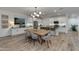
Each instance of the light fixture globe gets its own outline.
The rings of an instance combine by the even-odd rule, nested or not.
[[[38,13],[34,12],[34,16],[35,15]]]
[[[39,13],[40,14],[42,14],[41,10]]]
[[[37,10],[37,7],[35,7],[35,11],[30,15],[34,18],[39,18],[42,13],[42,12]]]

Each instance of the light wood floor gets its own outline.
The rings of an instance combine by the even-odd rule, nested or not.
[[[46,44],[41,45],[38,43],[37,42],[35,46],[34,47],[33,43],[30,43],[26,41],[25,36],[26,35],[21,35],[12,37],[8,37],[0,38],[0,51],[78,51],[79,49],[79,36],[77,32],[69,32],[68,34],[60,33],[60,35],[56,36],[52,36],[51,40],[52,38],[52,46],[51,44],[50,48],[47,48]]]

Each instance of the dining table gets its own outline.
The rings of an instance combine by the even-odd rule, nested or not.
[[[26,28],[25,33],[26,31],[31,32],[37,35],[38,35],[40,43],[42,44],[43,38],[42,40],[42,36],[46,36],[44,35],[48,34],[49,30],[39,29],[27,29]]]
[[[47,34],[49,31],[50,30],[38,29],[27,29],[24,31],[28,31],[33,33],[39,36],[43,36]]]

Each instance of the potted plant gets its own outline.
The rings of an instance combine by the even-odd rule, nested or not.
[[[77,31],[77,27],[76,29],[77,25],[71,25],[72,32],[73,31]]]

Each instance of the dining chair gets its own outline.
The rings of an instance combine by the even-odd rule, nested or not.
[[[30,32],[28,31],[26,31],[25,36],[25,40],[26,38],[27,42],[30,42],[31,36]]]
[[[48,34],[50,34],[50,36],[55,36],[55,31],[50,30]]]
[[[31,39],[35,47],[35,43],[38,41],[39,43],[39,39],[38,35],[35,34],[31,32]]]
[[[43,42],[45,42],[46,43],[48,48],[49,48],[49,43],[51,46],[51,42],[52,43],[50,38],[52,37],[52,32],[49,32],[48,34],[42,37]]]

